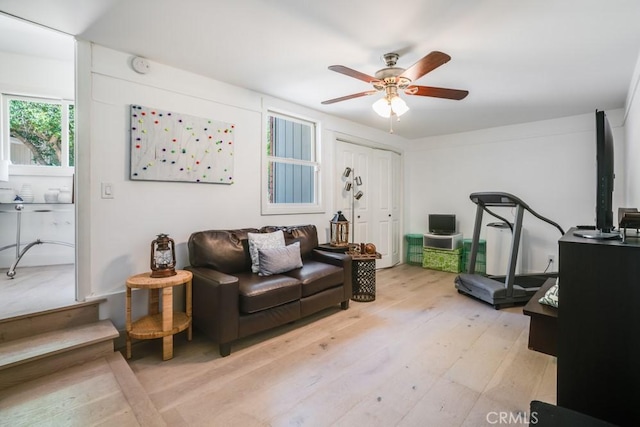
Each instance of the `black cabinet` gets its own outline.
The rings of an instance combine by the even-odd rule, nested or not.
[[[626,243],[616,240],[593,240],[574,236],[572,229],[559,240],[559,278],[557,405],[620,425],[639,425],[640,421],[640,238],[628,238]]]

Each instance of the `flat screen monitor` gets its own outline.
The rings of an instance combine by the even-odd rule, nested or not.
[[[456,234],[456,218],[454,214],[428,214],[428,224],[429,232],[433,234]]]
[[[619,238],[620,234],[614,231],[613,214],[613,203],[614,181],[615,177],[614,170],[614,141],[612,131],[606,115],[604,111],[596,111],[596,161],[597,165],[596,190],[596,232],[582,231],[573,233],[582,237],[597,239],[604,239]]]
[[[613,137],[607,116],[603,111],[596,111],[596,159],[598,171],[597,172],[596,207],[596,228],[603,233],[610,233],[613,229],[613,182],[615,178],[613,167]]]

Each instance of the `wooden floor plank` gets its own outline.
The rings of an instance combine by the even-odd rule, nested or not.
[[[110,397],[119,391],[118,385],[103,359],[77,367],[63,371],[50,377],[45,377],[25,384],[21,387],[8,390],[5,396],[1,399],[0,408],[3,418],[12,420],[12,425],[35,425],[57,420],[49,425],[68,425],[73,422],[73,425],[88,425],[103,418],[104,414],[92,419],[93,414],[100,414],[100,410],[92,409],[93,402],[102,400],[109,401]],[[109,413],[114,409],[111,404]]]
[[[428,392],[402,419],[397,425],[400,426],[457,426],[462,424],[473,406],[481,394],[474,391],[460,384],[442,377],[437,382]]]
[[[519,336],[511,350],[482,394],[492,399],[504,403],[507,408],[512,411],[528,411],[530,400],[536,397],[535,391],[544,388],[539,384],[545,379],[550,380],[545,375],[548,364],[553,357],[527,349],[528,329]]]
[[[495,374],[498,368],[503,362],[518,336],[529,326],[523,315],[506,312],[502,312],[500,317],[486,324],[487,328],[460,357],[446,374],[447,378],[481,393]],[[474,319],[473,322],[481,322]]]
[[[296,358],[286,358],[287,366],[281,366],[284,356],[264,368],[267,378],[262,378],[269,388],[263,391],[267,394],[279,394],[296,389],[296,399],[301,400],[303,396],[313,394],[318,389],[322,389],[323,383],[334,380],[340,382],[345,381],[345,370],[351,374],[360,372],[363,368],[365,373],[377,370],[379,366],[365,367],[363,359],[371,353],[371,343],[379,342],[385,344],[379,348],[385,352],[390,348],[395,350],[393,343],[401,340],[391,325],[403,324],[402,334],[406,335],[421,324],[417,317],[428,318],[432,315],[422,307],[418,310],[408,310],[406,306],[399,309],[392,303],[383,310],[377,309],[374,316],[366,317],[359,316],[359,321],[328,340],[321,340],[296,353]],[[264,414],[291,413],[296,400],[281,400],[277,404],[262,408],[255,408],[265,399],[252,397],[245,392],[245,402],[251,402],[252,409]],[[242,379],[234,385],[241,390],[251,390],[255,393],[260,393],[252,383],[252,377],[247,377],[244,385]],[[199,401],[191,404],[183,411],[193,418],[201,405]],[[214,398],[216,391],[204,395],[199,399],[203,401]],[[217,409],[216,417],[222,417],[225,411],[223,407]],[[229,406],[235,409],[237,405],[245,406],[241,403],[230,401]],[[315,329],[323,325],[311,324],[310,328]],[[253,375],[263,377],[257,370]],[[339,359],[334,360],[336,354],[342,355]],[[358,365],[349,371],[349,366]],[[378,380],[380,375],[371,377]],[[326,401],[322,396],[317,400]],[[402,351],[393,351],[396,355]],[[375,305],[367,305],[373,309]],[[394,361],[400,359],[393,356]],[[389,354],[384,357],[389,360]]]
[[[160,427],[166,424],[151,401],[143,387],[133,373],[123,357],[120,353],[114,352],[113,354],[105,358],[122,392],[123,397],[132,408],[132,414],[139,425],[144,426]],[[126,411],[128,415],[131,411]],[[115,423],[110,425],[116,425]]]
[[[120,353],[113,353],[108,356],[18,385],[0,392],[0,425],[27,426],[45,425],[50,426],[112,426],[125,427],[129,426],[160,427],[165,425],[163,419],[150,402],[144,390]]]
[[[192,342],[180,341],[174,346],[183,357],[162,363],[158,347],[130,362],[152,400],[169,425],[317,426],[462,425],[484,420],[490,411],[515,411],[527,408],[530,400],[539,396],[554,397],[555,380],[552,357],[527,350],[528,319],[518,307],[496,310],[491,306],[457,293],[453,284],[455,274],[426,270],[412,265],[377,271],[376,301],[369,303],[352,302],[348,311],[336,310],[237,342],[230,357],[219,358],[216,346],[196,334]],[[526,375],[518,375],[521,368],[530,370]]]
[[[557,371],[557,359],[554,357],[546,361],[546,368],[537,388],[534,389],[530,400],[538,400],[549,403],[555,403],[557,395],[556,385]],[[541,361],[542,364],[545,361]]]
[[[71,264],[30,267],[17,267],[16,274],[12,279],[6,276],[8,268],[0,268],[0,311],[0,319],[3,319],[49,309],[70,305],[76,303],[75,292],[75,266]]]

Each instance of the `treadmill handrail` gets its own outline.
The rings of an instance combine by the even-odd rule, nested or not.
[[[486,206],[493,206],[512,207],[520,205],[537,218],[555,227],[560,231],[561,235],[564,235],[565,233],[561,226],[555,222],[539,214],[531,208],[523,201],[519,198],[511,194],[503,192],[478,192],[474,193],[471,193],[470,198],[472,202],[482,207],[487,212],[493,216],[509,224],[506,220],[490,211]],[[510,227],[512,231],[514,230]]]
[[[470,198],[474,203],[483,205],[484,206],[500,206],[511,207],[519,204],[527,209],[531,209],[526,203],[517,197],[511,194],[503,192],[477,192],[475,193],[471,193]]]
[[[498,215],[487,208],[483,205],[480,205],[484,211],[488,213],[498,219],[505,223],[507,225],[511,232],[513,232],[513,226],[511,222],[504,218]]]

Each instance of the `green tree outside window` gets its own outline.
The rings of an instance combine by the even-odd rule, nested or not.
[[[11,138],[16,140],[29,150],[30,156],[28,161],[12,154],[12,163],[17,164],[23,164],[49,166],[74,166],[74,135],[75,129],[73,104],[58,102],[44,102],[21,99],[9,99],[9,134]],[[63,158],[64,148],[68,148],[68,160]],[[62,132],[63,123],[68,123],[68,132]]]

